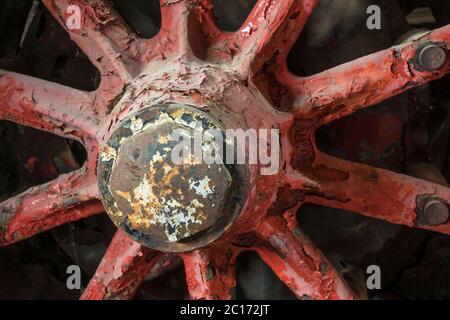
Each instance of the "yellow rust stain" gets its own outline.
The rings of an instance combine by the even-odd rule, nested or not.
[[[171,136],[169,135],[161,135],[158,140],[159,144],[163,144],[161,145],[168,144],[171,140]]]
[[[188,155],[183,158],[180,164],[182,166],[189,166],[198,165],[202,164],[201,160],[196,157],[195,156],[193,153],[189,153]]]
[[[174,118],[181,118],[186,112],[186,111],[181,109],[177,109],[171,112],[171,116]]]
[[[101,160],[106,162],[112,160],[114,160],[117,156],[117,150],[107,145],[105,145],[100,156]]]
[[[132,192],[128,192],[117,190],[116,194],[127,201],[132,208],[132,212],[128,215],[128,219],[132,227],[136,229],[148,229],[154,226],[163,226],[165,229],[165,235],[171,241],[176,241],[189,236],[189,224],[201,224],[207,219],[204,209],[204,205],[194,198],[187,207],[178,201],[184,198],[182,189],[172,190],[172,180],[176,178],[180,179],[180,167],[173,167],[166,163],[163,158],[159,158],[151,160],[149,172],[143,178],[137,187]],[[162,166],[166,174],[157,182],[155,164],[160,162],[164,164]],[[177,200],[172,197],[177,195]],[[172,232],[168,231],[171,226]]]

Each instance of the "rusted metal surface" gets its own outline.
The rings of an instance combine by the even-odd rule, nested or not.
[[[241,178],[225,164],[225,159],[221,159],[223,164],[218,163],[205,164],[192,152],[186,152],[180,163],[175,162],[172,154],[180,143],[179,138],[187,139],[189,146],[194,145],[195,136],[211,130],[221,130],[219,123],[209,118],[208,114],[189,106],[172,104],[153,106],[127,118],[114,131],[100,154],[98,172],[100,176],[100,187],[103,201],[112,220],[136,239],[153,248],[168,251],[187,251],[210,242],[223,233],[236,217],[236,207],[230,205],[230,199],[237,201],[238,196],[245,200],[246,181],[232,181]],[[195,241],[190,247],[188,239],[203,233],[206,241]],[[199,150],[214,147],[205,142],[200,141]]]
[[[445,50],[436,44],[432,43],[429,44],[425,44],[418,54],[417,58],[419,63],[421,67],[428,71],[432,71],[437,70],[444,66],[447,60],[447,54]]]
[[[449,221],[449,209],[447,204],[437,199],[430,197],[421,197],[418,202],[419,202],[419,206],[417,210],[417,217],[415,221],[417,225],[432,226],[437,226],[445,224]]]
[[[357,297],[315,246],[296,227],[292,212],[306,202],[338,208],[394,223],[450,234],[450,224],[440,203],[446,206],[450,203],[450,192],[445,186],[329,156],[316,148],[314,133],[321,126],[448,74],[450,61],[439,54],[430,60],[420,50],[432,43],[442,49],[447,57],[450,46],[450,26],[443,27],[398,46],[370,55],[309,77],[296,77],[288,71],[285,60],[293,43],[317,4],[318,0],[259,1],[240,30],[234,34],[218,31],[213,20],[213,2],[206,0],[161,0],[162,26],[160,32],[150,40],[139,39],[104,0],[43,0],[45,4],[63,26],[66,9],[69,4],[80,5],[83,21],[81,30],[67,31],[99,70],[103,80],[96,91],[87,93],[12,73],[0,73],[0,117],[80,141],[88,150],[88,160],[82,169],[0,204],[0,243],[7,244],[68,221],[84,217],[98,210],[89,206],[101,196],[112,220],[127,232],[119,230],[83,297],[87,299],[130,298],[157,261],[158,254],[142,246],[176,252],[194,250],[182,254],[191,297],[195,299],[232,298],[235,257],[243,250],[255,250],[299,298],[332,299],[351,299]],[[226,129],[280,129],[281,135],[280,170],[272,176],[260,175],[260,165],[252,165],[211,168],[173,166],[167,160],[167,135],[185,124],[175,121],[186,114],[186,105],[193,106]],[[272,85],[293,99],[282,113],[266,96]],[[420,221],[420,209],[433,217],[424,225]],[[423,197],[437,199],[438,204],[421,203]],[[223,212],[211,205],[228,206],[226,220]],[[170,112],[159,109],[159,105],[176,105]],[[165,115],[169,121],[162,124],[157,121]],[[100,191],[95,184],[98,178]]]

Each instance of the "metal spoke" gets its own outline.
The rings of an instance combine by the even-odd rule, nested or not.
[[[265,244],[255,249],[261,257],[277,275],[296,295],[299,299],[354,299],[355,297],[352,291],[345,283],[333,267],[320,252],[302,232],[297,229],[292,232],[288,229],[285,221],[280,217],[269,217],[259,226],[258,231],[260,237],[264,239]]]
[[[440,78],[447,74],[450,69],[450,61],[445,61],[434,70],[425,69],[426,61],[419,62],[418,57],[423,50],[431,50],[426,48],[429,43],[440,44],[433,47],[438,56],[450,49],[450,25],[432,32],[410,42],[373,54],[306,78],[297,78],[289,74],[286,68],[278,73],[278,79],[293,91],[297,95],[294,112],[298,118],[314,119],[317,126],[324,124],[349,115],[361,109],[374,105],[412,88]]]
[[[0,245],[5,245],[19,241],[63,224],[79,220],[99,213],[104,212],[103,206],[99,200],[99,192],[95,178],[85,167],[70,174],[63,175],[50,183],[33,188],[0,204]]]
[[[162,19],[161,30],[157,36],[162,53],[165,57],[169,54],[172,54],[176,56],[166,58],[185,59],[189,60],[193,58],[193,52],[191,46],[189,34],[189,29],[190,25],[189,20],[191,19],[192,1],[190,0],[173,1],[167,0],[160,0],[161,12]]]
[[[192,299],[231,299],[232,295],[231,290],[236,286],[235,273],[235,262],[236,256],[230,248],[223,248],[219,249],[198,249],[192,252],[181,255],[184,262],[187,282],[190,295]]]
[[[107,250],[95,274],[87,287],[83,293],[81,299],[84,300],[120,300],[131,299],[136,292],[139,286],[149,274],[162,256],[160,253],[146,248],[132,239],[122,231],[118,230]]]
[[[66,137],[85,141],[91,139],[95,140],[100,126],[100,119],[91,109],[93,101],[91,94],[53,83],[23,75],[0,70],[0,118]]]
[[[137,66],[132,63],[132,57],[138,54],[140,45],[138,39],[128,28],[120,17],[105,0],[94,0],[94,1],[82,0],[73,1],[63,0],[59,1],[47,0],[42,1],[57,20],[67,31],[72,39],[89,58],[93,64],[97,67],[100,72],[102,78],[96,97],[95,104],[98,111],[108,112],[110,108],[110,104],[122,90],[126,83],[130,81],[138,73]],[[71,5],[77,6],[82,17],[80,27],[80,29],[69,29],[67,24],[66,17]]]
[[[196,17],[200,24],[205,37],[211,45],[212,44],[218,41],[225,36],[225,33],[220,30],[217,25],[214,16],[214,0],[198,0],[194,7],[194,12]]]
[[[249,72],[252,65],[259,67],[265,62],[272,58],[275,53],[280,54],[285,58],[313,11],[319,0],[289,0],[283,1],[263,0],[259,0],[243,25],[233,38],[228,46],[230,51],[235,53],[234,63],[239,71],[244,72]]]
[[[353,212],[392,223],[427,229],[443,233],[450,234],[450,221],[446,204],[450,204],[450,188],[390,171],[376,168],[370,166],[334,158],[318,152],[315,164],[311,172],[311,179],[316,182],[302,187],[306,194],[306,202],[322,205]]]

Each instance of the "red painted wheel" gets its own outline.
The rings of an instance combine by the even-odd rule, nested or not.
[[[105,173],[97,170],[99,154],[104,152],[112,134],[133,114],[164,102],[195,106],[207,113],[211,105],[242,120],[247,128],[278,128],[281,133],[281,165],[277,175],[261,176],[258,165],[248,166],[248,190],[238,215],[220,235],[194,246],[194,250],[178,250],[184,262],[189,291],[192,299],[231,298],[231,289],[235,286],[234,267],[237,255],[244,250],[255,250],[278,276],[299,298],[330,299],[348,299],[357,298],[350,288],[296,224],[295,212],[302,204],[311,203],[342,209],[394,223],[450,234],[450,225],[447,206],[450,202],[450,191],[445,187],[392,172],[334,158],[320,151],[315,145],[315,131],[321,126],[383,101],[412,88],[442,77],[450,71],[450,60],[439,61],[450,48],[450,25],[417,37],[403,44],[305,78],[296,77],[287,70],[286,57],[319,0],[260,0],[237,33],[223,33],[214,24],[212,0],[161,0],[162,25],[159,34],[150,40],[139,39],[104,0],[43,0],[46,6],[64,27],[67,6],[76,4],[82,9],[82,29],[67,32],[98,68],[102,77],[100,87],[94,92],[84,92],[27,76],[8,72],[0,73],[0,118],[80,141],[89,152],[84,168],[8,200],[0,205],[0,245],[8,245],[54,227],[104,212],[102,202],[111,210],[99,187],[98,177]],[[120,229],[112,241],[96,273],[83,294],[82,299],[130,298],[163,254],[142,244],[136,236]],[[272,99],[275,91],[284,97],[281,106]],[[424,62],[431,47],[433,59]]]

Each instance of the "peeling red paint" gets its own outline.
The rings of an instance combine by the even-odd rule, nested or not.
[[[354,294],[348,286],[330,264],[304,234],[297,229],[289,230],[286,225],[286,223],[281,217],[270,217],[261,224],[258,229],[258,233],[265,240],[265,245],[261,246],[256,249],[260,256],[291,289],[299,298],[320,299],[355,299]]]
[[[82,219],[105,211],[98,198],[98,188],[94,177],[89,178],[86,174],[84,169],[72,174],[61,176],[53,182],[34,188],[30,189],[23,194],[9,199],[1,204],[0,209],[0,246],[10,244],[65,223]]]
[[[224,246],[202,249],[198,249],[189,253],[182,254],[185,268],[186,278],[190,294],[192,299],[231,299],[232,295],[231,291],[236,285],[236,280],[234,274],[237,255],[241,250],[232,246],[222,245]]]
[[[88,287],[84,291],[81,299],[86,300],[108,300],[131,299],[134,295],[140,284],[147,276],[150,272],[155,264],[161,259],[161,254],[148,249],[135,242],[127,235],[119,230],[114,237],[105,255]]]

